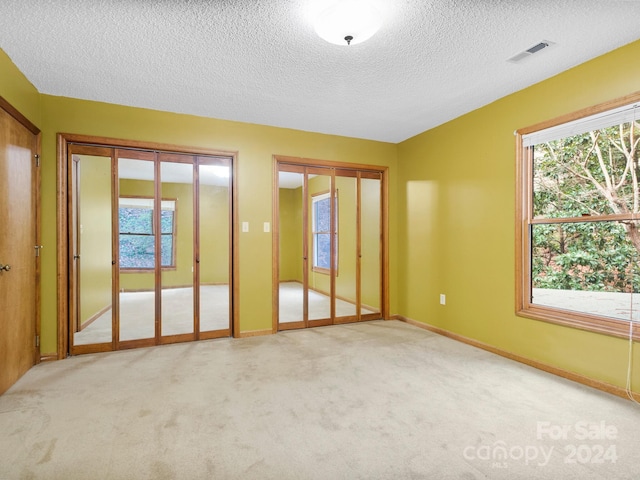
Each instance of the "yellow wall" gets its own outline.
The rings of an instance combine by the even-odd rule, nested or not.
[[[271,275],[272,269],[271,234],[262,232],[263,222],[272,222],[271,206],[273,154],[389,166],[391,179],[396,173],[396,146],[392,144],[191,116],[46,95],[42,95],[43,163],[42,195],[43,203],[43,229],[42,318],[41,346],[44,353],[56,352],[56,260],[55,256],[56,148],[56,132],[81,134],[238,151],[238,204],[239,220],[249,222],[250,232],[240,234],[239,242],[240,314],[240,330],[271,330]],[[392,234],[390,243],[393,252],[395,245],[395,234]],[[394,194],[391,190],[392,210]],[[392,232],[396,225],[392,219]],[[391,281],[395,284],[393,271]]]
[[[399,144],[398,205],[398,309],[405,316],[440,327],[526,357],[624,387],[627,361],[627,341],[515,316],[515,224],[515,130],[542,121],[633,92],[640,89],[640,42],[636,42],[491,104]],[[635,358],[635,389],[640,392],[640,351]],[[439,305],[439,293],[447,294],[447,306]]]
[[[0,50],[0,95],[22,114],[38,127],[41,128],[41,97],[37,90],[22,73],[1,48]]]

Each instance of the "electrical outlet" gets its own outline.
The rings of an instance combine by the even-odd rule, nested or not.
[[[265,233],[269,233],[270,231],[270,222],[264,222],[263,226],[263,230]]]
[[[440,294],[440,304],[442,305],[446,305],[446,295],[444,294]]]
[[[245,222],[247,221],[243,222],[242,223],[242,232],[249,232],[249,222]]]

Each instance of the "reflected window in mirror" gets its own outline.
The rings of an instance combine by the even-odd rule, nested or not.
[[[330,193],[312,195],[312,226],[313,248],[313,269],[320,272],[329,273],[331,262],[331,216]],[[335,245],[336,250],[335,255],[335,264],[336,270],[338,263],[337,241],[338,209],[338,199],[336,194],[334,205],[335,227],[336,240]]]
[[[120,197],[119,202],[119,249],[120,257],[119,264],[121,269],[138,270],[149,270],[155,268],[155,243],[154,214],[154,199],[142,197]],[[161,253],[161,268],[175,268],[176,206],[176,200],[162,200],[160,219]]]

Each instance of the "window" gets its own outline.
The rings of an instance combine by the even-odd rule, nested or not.
[[[640,167],[640,130],[638,105],[628,104],[611,109],[590,109],[589,116],[576,115],[568,121],[529,131],[519,132],[519,194],[520,202],[517,237],[520,245],[517,269],[518,275],[517,312],[521,315],[613,335],[628,335],[630,321],[640,321]]]
[[[119,245],[120,259],[119,264],[121,269],[146,270],[155,268],[155,247],[153,198],[131,197],[120,197],[119,202]],[[161,267],[166,268],[175,268],[175,241],[176,229],[175,222],[176,200],[162,200],[160,219],[161,249]]]
[[[312,195],[312,225],[313,247],[313,269],[325,273],[329,273],[331,262],[331,222],[330,193]],[[337,197],[336,195],[334,206],[335,226],[337,239],[338,212]],[[335,264],[337,270],[337,240],[334,245],[336,249]]]

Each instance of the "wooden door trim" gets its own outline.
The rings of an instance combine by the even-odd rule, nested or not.
[[[36,183],[35,187],[36,217],[36,242],[35,246],[42,246],[42,224],[41,201],[41,173],[42,163],[40,160],[39,166],[35,170],[35,176],[34,180]],[[36,305],[35,332],[38,339],[42,338],[41,337],[41,248],[39,248],[40,254],[36,259],[36,298],[35,296]],[[40,158],[41,154],[42,135],[37,127],[33,126],[37,130],[36,137],[36,153]],[[39,341],[34,350],[35,364],[41,363],[42,358],[40,343]],[[28,127],[27,128],[33,133],[33,131]]]
[[[274,334],[278,332],[279,318],[279,296],[276,292],[279,288],[280,281],[279,254],[280,233],[279,216],[279,164],[275,155],[272,160],[272,217],[271,221],[272,229],[272,257],[273,261],[272,268],[272,324],[271,333]]]
[[[360,170],[376,172],[384,172],[388,171],[388,167],[384,166],[379,166],[366,164],[342,162],[330,160],[315,159],[286,156],[277,154],[272,156],[280,164],[298,165],[321,168],[323,167],[350,170]]]
[[[388,185],[388,169],[386,168],[381,173],[381,224],[382,234],[380,239],[382,256],[381,275],[382,275],[381,290],[381,311],[383,319],[390,319],[389,284],[389,208]]]
[[[361,284],[362,278],[361,272],[362,266],[362,200],[361,182],[362,176],[359,170],[356,177],[356,270],[355,274],[356,280],[356,320],[359,321],[362,319],[361,309],[362,295],[362,286]]]
[[[162,190],[161,164],[158,153],[154,159],[154,177],[153,181],[154,191],[154,201],[152,231],[155,239],[154,244],[154,301],[155,305],[154,326],[154,336],[156,345],[160,343],[161,333],[162,311],[162,253],[161,226],[161,209]],[[119,268],[119,275],[123,272]]]
[[[237,202],[238,196],[238,151],[175,145],[156,142],[150,142],[66,133],[57,133],[56,179],[57,193],[56,215],[57,227],[56,233],[57,251],[57,283],[56,287],[57,299],[57,359],[64,359],[69,351],[68,339],[69,317],[69,258],[68,254],[69,244],[68,232],[69,172],[67,161],[67,155],[70,144],[81,144],[93,147],[101,147],[147,151],[162,153],[182,153],[188,155],[199,155],[230,158],[232,170],[231,194],[232,202],[230,206],[232,213],[230,218],[232,237],[231,250],[232,260],[230,268],[232,275],[230,282],[232,286],[232,303],[233,319],[231,336],[239,337],[239,277],[238,206]],[[132,347],[136,344],[132,343],[126,346]]]
[[[197,156],[193,164],[192,176],[193,180],[192,205],[192,210],[193,214],[192,221],[193,236],[194,240],[193,244],[192,257],[193,273],[192,277],[193,291],[193,310],[194,316],[193,329],[196,340],[200,340],[200,295],[201,291],[200,278],[200,186],[199,182],[200,174],[200,161]]]
[[[234,338],[240,338],[241,335],[239,322],[240,316],[240,306],[239,297],[240,293],[239,282],[240,261],[239,252],[239,237],[238,194],[238,170],[239,154],[235,151],[232,156],[231,164],[232,176],[230,197],[229,214],[231,221],[230,236],[229,241],[232,246],[231,253],[232,257],[229,269],[231,277],[229,280],[232,287],[231,300],[232,317],[231,334]]]
[[[309,224],[308,173],[308,168],[304,168],[302,191],[302,240],[303,246],[302,250],[303,286],[303,322],[306,328],[309,326],[308,310],[309,306],[308,297],[309,271]]]
[[[336,316],[336,266],[338,261],[337,256],[337,238],[336,234],[337,228],[336,216],[337,218],[336,205],[336,199],[337,195],[336,190],[336,168],[330,168],[330,194],[329,198],[330,214],[330,278],[330,319],[332,323],[335,322]]]
[[[189,146],[167,144],[159,142],[150,142],[116,138],[67,133],[59,133],[58,136],[62,136],[68,143],[76,143],[91,146],[147,151],[162,153],[181,153],[187,155],[196,155],[233,157],[237,156],[237,151],[230,151],[226,150]]]

